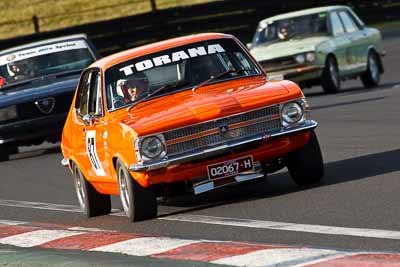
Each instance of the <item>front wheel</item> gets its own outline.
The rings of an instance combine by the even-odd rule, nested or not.
[[[310,185],[319,182],[322,178],[324,174],[324,168],[321,150],[315,133],[314,131],[310,131],[310,137],[309,142],[303,147],[295,151],[290,153],[286,158],[286,163],[290,174],[295,183],[299,185]]]
[[[368,56],[367,63],[367,69],[361,76],[361,80],[365,88],[372,88],[378,86],[380,81],[380,72],[379,68],[378,57],[376,53],[372,52],[370,52]]]
[[[157,199],[155,194],[152,190],[143,187],[133,179],[129,172],[123,163],[118,159],[116,166],[118,178],[119,187],[121,202],[124,210],[128,217],[130,222],[140,221],[150,219],[156,218],[157,214]]]
[[[88,182],[80,170],[78,166],[74,164],[73,167],[73,175],[76,192],[81,209],[87,217],[92,217],[96,216],[109,214],[111,211],[111,200],[110,195],[101,194],[97,192],[95,188]]]
[[[336,60],[333,56],[329,56],[326,61],[323,71],[321,79],[321,84],[325,93],[335,93],[339,91],[340,89],[340,79],[338,65]]]

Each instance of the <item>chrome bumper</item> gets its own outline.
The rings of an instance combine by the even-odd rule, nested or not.
[[[144,163],[132,164],[129,168],[130,171],[140,172],[159,169],[164,168],[171,165],[176,164],[187,162],[200,159],[220,154],[228,151],[236,147],[247,144],[268,139],[302,131],[317,128],[318,123],[312,120],[307,120],[297,125],[289,128],[282,128],[281,130],[273,132],[268,134],[258,135],[246,139],[231,141],[216,147],[211,148],[193,152],[181,155],[163,159],[153,161],[149,161]]]

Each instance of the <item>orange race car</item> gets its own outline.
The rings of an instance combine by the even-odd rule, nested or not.
[[[320,148],[314,130],[318,123],[309,118],[309,108],[302,92],[297,85],[289,81],[268,81],[265,73],[241,42],[231,35],[221,34],[199,34],[156,43],[132,49],[109,56],[95,62],[82,73],[76,93],[64,127],[61,146],[64,157],[62,164],[71,168],[80,205],[88,217],[110,213],[111,207],[110,195],[120,195],[123,207],[131,222],[157,217],[157,198],[189,192],[197,194],[224,186],[261,178],[286,166],[295,182],[300,185],[307,185],[317,182],[322,178],[324,170]]]

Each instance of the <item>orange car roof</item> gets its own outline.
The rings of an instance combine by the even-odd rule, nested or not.
[[[104,70],[114,65],[132,58],[152,53],[174,47],[201,41],[222,38],[233,38],[233,36],[231,35],[219,33],[205,33],[201,34],[198,34],[175,38],[162,41],[141,46],[123,51],[107,56],[93,63],[90,67],[98,67],[104,69]]]

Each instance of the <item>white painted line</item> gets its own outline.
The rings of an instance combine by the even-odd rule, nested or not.
[[[95,228],[79,227],[71,227],[66,230],[76,231],[80,231],[93,232],[115,232],[115,231],[99,229],[100,228]]]
[[[0,199],[0,206],[6,206],[13,207],[26,208],[35,209],[48,210],[59,211],[72,212],[81,213],[82,212],[79,206],[70,205],[58,204],[46,203],[40,202],[20,201],[14,200]],[[122,210],[117,209],[113,209],[112,212],[119,212]]]
[[[76,235],[84,233],[82,232],[75,231],[57,230],[39,230],[2,238],[0,239],[0,243],[22,247],[32,247],[36,246],[58,239]]]
[[[352,236],[361,237],[387,239],[400,240],[400,231],[383,230],[379,229],[358,228],[342,227],[319,225],[303,224],[269,221],[254,220],[218,217],[198,215],[191,215],[177,215],[157,218],[161,220],[180,221],[185,222],[211,224],[218,225],[224,225],[263,229],[289,231],[313,233],[319,234]],[[74,212],[81,212],[79,206],[46,203],[0,199],[0,206],[7,206],[59,211]],[[127,216],[121,210],[113,209],[111,215],[116,216]]]
[[[183,246],[191,244],[200,242],[201,241],[178,239],[162,237],[143,237],[141,238],[136,238],[96,248],[92,249],[92,251],[113,252],[121,253],[130,255],[139,256],[146,256],[160,253],[177,248]]]
[[[9,220],[0,220],[0,225],[8,225],[10,226],[15,225],[19,225],[26,224],[26,222],[15,221]]]
[[[303,224],[269,221],[242,219],[196,215],[175,215],[173,216],[163,217],[158,219],[166,220],[209,224],[231,226],[235,226],[251,228],[255,228],[273,230],[291,231],[312,233],[330,235],[338,235],[362,237],[387,239],[400,240],[400,231],[396,231],[362,228],[356,228],[340,227],[320,225]]]
[[[229,265],[234,266],[247,266],[251,267],[272,266],[292,266],[296,264],[306,263],[317,259],[321,259],[330,256],[334,255],[338,255],[340,252],[333,250],[322,249],[302,248],[282,248],[278,249],[268,249],[256,251],[241,255],[219,259],[211,262],[212,263]]]
[[[358,255],[370,253],[370,252],[353,253],[347,252],[346,253],[342,253],[334,254],[333,256],[329,256],[306,262],[305,262],[291,266],[292,267],[303,267],[312,265],[320,263],[338,259],[355,255]],[[376,254],[378,253],[373,253]]]

